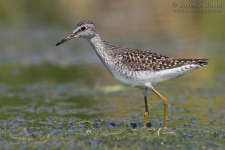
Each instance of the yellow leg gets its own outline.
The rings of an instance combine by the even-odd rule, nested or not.
[[[147,120],[148,120],[149,112],[145,112],[144,115],[144,121],[143,128],[146,128]]]
[[[147,101],[147,88],[142,90],[144,98],[145,106],[144,119],[143,129],[144,128],[146,128],[146,126],[149,114],[148,106]]]
[[[168,127],[166,126],[167,124],[167,117],[168,113],[167,115],[168,111],[168,102],[166,98],[165,98],[153,88],[152,89],[152,90],[155,94],[159,96],[163,102],[164,106],[164,128]]]

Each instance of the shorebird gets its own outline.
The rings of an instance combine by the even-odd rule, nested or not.
[[[93,22],[88,20],[83,20],[76,24],[75,24],[73,32],[67,37],[58,42],[56,45],[57,46],[71,39],[76,38],[83,38],[87,40],[91,45],[95,51],[97,55],[103,64],[113,77],[118,81],[124,85],[141,89],[143,94],[145,107],[143,128],[146,128],[147,121],[149,114],[148,106],[147,101],[147,89],[152,90],[162,101],[164,105],[164,128],[167,128],[168,103],[167,99],[160,94],[153,86],[168,80],[176,78],[196,69],[208,64],[208,59],[176,59],[172,57],[159,54],[145,50],[135,49],[123,47],[114,46],[103,40],[97,31]]]

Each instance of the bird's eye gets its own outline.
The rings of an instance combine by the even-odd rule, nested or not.
[[[81,31],[84,31],[86,28],[87,27],[81,27]]]

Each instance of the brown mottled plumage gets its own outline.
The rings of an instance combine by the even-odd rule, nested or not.
[[[128,70],[135,71],[143,71],[152,70],[157,71],[162,70],[169,69],[182,66],[182,65],[191,64],[197,64],[201,66],[204,66],[208,64],[207,59],[175,59],[171,57],[144,50],[134,49],[124,48],[126,49],[123,49],[119,52],[116,53],[117,57],[118,57],[122,60],[120,61],[130,69]]]

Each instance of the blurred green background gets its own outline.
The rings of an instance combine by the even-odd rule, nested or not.
[[[127,119],[133,119],[137,122],[142,123],[144,104],[140,90],[123,86],[116,82],[103,66],[92,48],[85,39],[74,39],[57,47],[54,45],[59,41],[71,33],[75,24],[82,20],[87,19],[93,21],[102,38],[114,45],[148,50],[178,58],[210,58],[209,65],[186,75],[178,79],[156,86],[157,90],[169,100],[169,124],[170,128],[187,123],[195,123],[200,126],[212,127],[218,129],[224,128],[225,120],[224,102],[225,92],[224,88],[225,80],[225,43],[225,14],[224,10],[225,4],[223,0],[203,0],[199,1],[177,0],[169,1],[163,0],[151,1],[141,0],[137,1],[133,0],[128,1],[122,0],[107,1],[101,0],[90,1],[86,0],[59,0],[49,1],[41,0],[37,1],[25,0],[14,1],[10,0],[0,0],[0,99],[0,118],[2,126],[2,131],[5,131],[4,121],[7,127],[12,128],[9,122],[13,120],[19,126],[24,126],[20,124],[21,119],[25,121],[26,127],[33,126],[42,127],[47,118],[56,117],[67,119],[72,118],[76,120],[107,117]],[[149,121],[154,124],[162,123],[163,113],[163,106],[161,100],[149,91],[149,100],[150,116]],[[203,7],[184,7],[183,4],[203,4]],[[208,10],[208,13],[187,13],[193,10]],[[197,118],[197,122],[184,119],[188,117]],[[207,8],[206,3],[212,5]]]
[[[172,85],[184,83],[187,87],[210,86],[218,84],[216,78],[221,72],[224,73],[224,56],[225,22],[224,18],[223,7],[215,7],[219,4],[223,5],[223,1],[200,1],[199,4],[211,3],[214,7],[204,7],[204,4],[201,8],[179,7],[182,5],[192,3],[188,1],[140,1],[108,1],[98,0],[94,1],[80,0],[73,1],[69,0],[43,1],[36,2],[28,0],[22,0],[20,1],[0,1],[0,23],[1,29],[0,41],[1,45],[0,56],[0,64],[1,70],[0,81],[3,87],[7,84],[11,88],[26,84],[41,84],[58,86],[58,84],[69,83],[88,84],[92,89],[96,84],[102,86],[104,85],[109,86],[120,85],[113,79],[103,66],[90,46],[84,39],[76,39],[62,45],[55,47],[56,42],[69,35],[72,31],[74,24],[84,19],[92,20],[95,24],[98,31],[106,41],[108,41],[115,45],[136,48],[145,49],[179,58],[210,58],[209,66],[202,68],[187,75],[177,81],[172,81]],[[196,9],[205,9],[218,11],[218,13],[175,13],[174,10],[193,10]],[[114,105],[125,105],[121,99]],[[5,107],[4,98],[4,94],[3,92],[1,106]],[[119,113],[113,117],[126,117],[121,115],[121,110],[118,110]],[[138,95],[138,99],[142,98],[138,91],[134,90]],[[6,100],[10,105],[15,102]],[[79,103],[73,98],[73,103]],[[85,101],[83,107],[88,107]],[[126,88],[127,93],[132,89]],[[90,104],[92,106],[92,101],[90,97]],[[52,101],[53,106],[56,101]],[[166,89],[162,93],[166,93]],[[143,105],[141,100],[140,105]],[[177,5],[175,8],[174,3]]]

